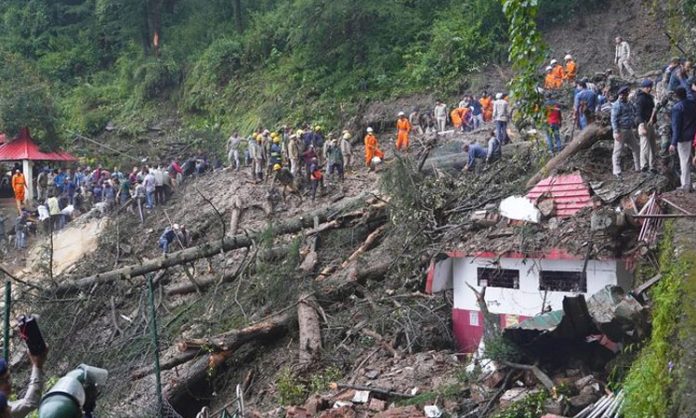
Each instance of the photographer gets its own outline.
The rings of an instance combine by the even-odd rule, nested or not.
[[[23,418],[39,407],[43,389],[43,367],[48,349],[41,354],[36,356],[29,354],[32,365],[32,369],[28,387],[24,398],[14,401],[8,402],[10,413],[8,416],[12,418]],[[12,394],[12,377],[7,363],[5,359],[0,358],[0,394],[8,399]],[[0,414],[0,418],[2,418],[3,414]]]

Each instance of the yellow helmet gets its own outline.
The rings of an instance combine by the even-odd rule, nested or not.
[[[256,139],[259,143],[260,142],[263,140],[263,136],[262,134],[258,134],[256,137]]]
[[[349,140],[353,137],[352,136],[349,132],[345,131],[344,131],[343,135],[343,139],[345,140]]]
[[[278,171],[282,169],[280,168],[282,168],[280,164],[275,164],[273,167],[273,171]]]
[[[280,137],[276,136],[272,138],[273,142],[276,143],[276,144],[281,142],[281,141]]]
[[[279,134],[277,132],[273,132],[271,135],[272,139],[273,137],[274,139],[279,137]]]
[[[301,129],[298,129],[296,133],[297,136],[299,137],[303,135],[304,133],[305,132]]]
[[[315,125],[314,129],[315,131],[319,131],[323,128],[319,125]]]

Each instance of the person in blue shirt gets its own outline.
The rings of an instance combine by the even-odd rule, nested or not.
[[[675,91],[675,95],[678,101],[672,108],[671,118],[672,130],[672,138],[669,150],[671,154],[678,153],[679,157],[681,172],[681,190],[687,192],[692,192],[691,171],[691,160],[692,144],[696,135],[696,101],[687,97],[687,93],[685,87],[678,87]]]
[[[176,238],[177,231],[179,230],[179,224],[175,224],[171,227],[166,227],[164,231],[160,237],[158,243],[159,247],[163,252],[163,254],[167,254],[170,246]]]
[[[586,82],[581,80],[576,83],[576,92],[574,102],[574,118],[577,122],[578,126],[581,130],[594,120],[595,111],[597,107],[597,95],[595,92],[588,88]]]
[[[482,126],[484,122],[483,115],[482,107],[479,101],[474,97],[470,97],[469,103],[469,107],[470,107],[472,111],[473,123],[473,129],[477,129]]]
[[[488,156],[488,151],[480,145],[476,143],[470,144],[465,144],[463,148],[464,152],[468,153],[468,157],[467,164],[465,168],[466,171],[473,171],[475,167],[476,163],[476,159],[486,160]]]
[[[632,103],[628,101],[630,89],[627,85],[619,88],[617,100],[612,104],[611,113],[611,124],[613,132],[614,144],[612,157],[613,173],[615,177],[620,178],[622,173],[621,160],[621,154],[624,146],[628,146],[632,152],[634,163],[634,168],[636,172],[640,172],[640,147],[634,131],[636,127],[636,114],[635,109]]]
[[[56,169],[55,172],[54,182],[56,191],[57,191],[57,194],[61,194],[64,192],[64,188],[65,178],[66,176],[62,169]]]

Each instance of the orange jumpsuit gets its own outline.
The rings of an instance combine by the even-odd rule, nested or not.
[[[551,74],[553,75],[555,88],[561,88],[565,77],[564,70],[562,66],[558,64],[557,64],[552,67]]]
[[[24,202],[25,198],[25,188],[26,186],[25,179],[22,173],[18,173],[13,176],[11,181],[16,200],[20,202]]]
[[[370,133],[364,138],[365,150],[365,160],[366,166],[370,167],[374,157],[384,158],[384,153],[379,149],[377,139],[374,134]]]
[[[483,113],[484,122],[488,122],[492,120],[493,108],[492,102],[493,102],[491,97],[482,97],[479,101],[482,107]]]
[[[461,108],[454,108],[456,109],[452,110],[451,115],[450,115],[452,123],[456,129],[457,129],[461,128],[463,121],[463,109]]]
[[[564,76],[566,81],[572,82],[575,80],[577,72],[577,66],[574,60],[568,60],[566,63]]]
[[[544,89],[550,90],[558,88],[557,87],[555,79],[553,72],[548,72],[545,77],[544,82]]]
[[[399,118],[396,125],[398,133],[397,135],[396,148],[398,150],[402,150],[400,149],[408,150],[409,146],[409,134],[412,128],[412,127],[408,119],[404,117],[405,118]]]

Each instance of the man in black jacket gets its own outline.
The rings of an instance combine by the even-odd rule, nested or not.
[[[691,171],[691,157],[692,143],[696,134],[696,102],[687,98],[686,88],[680,87],[675,90],[678,103],[673,106],[672,111],[672,141],[669,150],[672,154],[678,152],[680,162],[681,174],[681,190],[687,192],[692,192]]]
[[[655,171],[655,156],[657,152],[655,133],[652,117],[655,104],[652,94],[653,83],[650,79],[646,79],[641,82],[641,87],[638,91],[636,97],[636,123],[638,127],[638,133],[640,140],[640,161],[641,171],[646,172],[649,170],[654,173]]]

